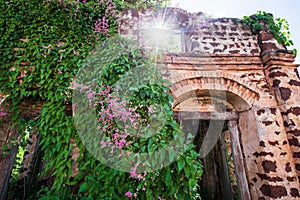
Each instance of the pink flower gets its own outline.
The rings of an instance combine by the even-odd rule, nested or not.
[[[102,148],[106,147],[106,142],[102,141],[101,140],[100,144]]]
[[[109,24],[108,20],[105,16],[102,18],[97,18],[99,19],[95,22],[94,31],[94,32],[98,33],[107,34],[109,31]]]
[[[7,114],[7,113],[3,111],[4,110],[0,108],[0,118],[2,116],[6,116]]]
[[[6,116],[6,113],[4,112],[0,112],[0,116]]]
[[[122,139],[123,140],[116,140],[116,142],[115,142],[117,147],[119,148],[123,148],[125,143],[126,143],[126,140]]]
[[[131,199],[132,197],[132,193],[129,191],[125,193],[125,197],[126,196]]]
[[[137,168],[138,166],[138,162],[135,166],[135,167],[132,168],[130,172],[130,176],[131,178],[135,178],[141,180],[141,179],[145,180],[145,177],[141,174],[136,173]]]
[[[135,177],[139,174],[136,173],[136,169],[132,169],[130,172],[131,177]]]

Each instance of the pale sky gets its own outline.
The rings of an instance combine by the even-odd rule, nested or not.
[[[296,63],[300,64],[300,0],[171,0],[171,5],[175,7],[179,7],[184,9],[191,13],[196,12],[202,12],[211,15],[215,18],[224,17],[230,17],[241,18],[246,15],[250,15],[254,14],[259,10],[267,12],[272,13],[275,18],[278,17],[283,18],[287,20],[289,24],[291,34],[291,38],[294,42],[294,46],[298,51]]]

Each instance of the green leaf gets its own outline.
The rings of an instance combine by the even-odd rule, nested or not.
[[[88,185],[85,181],[83,184],[81,184],[78,192],[81,193],[86,191],[88,187]]]
[[[181,158],[177,160],[177,166],[179,171],[180,171],[184,168],[185,164],[185,161]]]

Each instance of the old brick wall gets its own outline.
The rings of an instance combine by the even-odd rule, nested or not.
[[[223,18],[213,19],[206,16],[202,13],[197,13],[191,14],[179,8],[167,8],[167,9],[156,11],[150,9],[138,11],[130,9],[129,10],[125,10],[119,18],[119,33],[123,36],[138,41],[143,44],[144,40],[141,36],[141,30],[153,27],[162,27],[171,31],[177,31],[176,33],[181,32],[183,36],[181,37],[183,44],[180,53],[202,53],[225,54],[246,54],[259,55],[261,50],[260,49],[258,41],[258,36],[252,33],[249,27],[243,26],[243,25],[240,19],[232,18]],[[268,43],[268,45],[278,49],[284,48],[277,41],[272,38]]]
[[[274,93],[284,121],[284,125],[286,132],[288,136],[288,141],[290,145],[296,165],[296,170],[300,179],[300,117],[300,96],[299,98],[300,81],[299,77],[297,73],[297,65],[293,64],[294,60],[294,55],[277,52],[271,52],[263,55],[263,60],[265,64],[265,68],[266,76],[268,81],[271,86]]]
[[[169,72],[168,77],[172,84],[171,88],[172,94],[175,100],[175,106],[194,95],[199,91],[208,90],[212,91],[219,90],[233,93],[237,96],[227,96],[227,102],[238,111],[240,117],[239,122],[239,128],[241,135],[241,143],[243,150],[247,174],[251,195],[253,199],[264,198],[277,198],[290,199],[291,196],[298,197],[297,189],[299,186],[298,179],[295,173],[295,167],[284,125],[283,119],[275,97],[270,89],[266,80],[263,75],[263,69],[262,64],[255,63],[256,56],[251,57],[234,55],[220,57],[216,55],[199,56],[189,55],[168,55],[165,59],[164,63],[168,65]],[[244,58],[248,58],[249,65],[242,65]],[[243,74],[253,74],[248,81]],[[247,105],[240,105],[239,98],[243,99]],[[199,95],[205,95],[203,92]],[[262,88],[257,86],[264,86]]]
[[[294,56],[275,40],[273,35],[268,32],[267,27],[258,34],[254,34],[250,31],[250,27],[244,26],[240,20],[231,18],[212,19],[207,17],[202,13],[191,14],[177,8],[170,8],[159,11],[147,10],[137,11],[127,9],[119,19],[119,33],[125,37],[132,39],[148,50],[153,38],[149,37],[144,33],[153,31],[152,27],[163,28],[165,32],[160,32],[159,37],[168,30],[168,37],[175,35],[171,43],[176,43],[179,48],[174,49],[167,47],[163,50],[170,53],[165,55],[162,62],[166,67],[163,74],[172,82],[171,89],[175,101],[173,106],[180,110],[177,106],[182,102],[197,95],[208,95],[206,91],[226,91],[227,102],[239,116],[239,126],[241,145],[248,180],[248,184],[252,199],[299,199],[299,179],[296,174],[300,167],[299,152],[299,131],[300,127],[299,120],[299,94],[299,79],[295,73],[297,65],[293,64]]]

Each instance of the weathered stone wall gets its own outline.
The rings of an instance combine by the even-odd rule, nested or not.
[[[275,96],[270,88],[264,75],[262,63],[259,64],[258,56],[232,56],[225,55],[221,58],[217,55],[196,56],[194,55],[168,55],[163,62],[168,65],[168,77],[172,84],[171,88],[172,94],[175,99],[175,106],[186,99],[198,94],[201,96],[210,94],[198,92],[208,90],[210,91],[219,90],[229,92],[235,94],[236,96],[227,95],[226,101],[238,112],[240,117],[239,122],[240,137],[241,141],[251,196],[254,199],[276,198],[289,199],[299,197],[298,192],[299,185],[293,157],[284,125],[284,121]],[[245,65],[244,59],[248,60],[249,64]],[[239,102],[241,98],[246,102]]]
[[[258,42],[258,36],[252,33],[249,27],[243,25],[240,19],[232,18],[222,18],[214,19],[207,17],[202,13],[191,14],[181,9],[175,8],[167,8],[163,10],[154,11],[149,9],[140,11],[132,10],[125,10],[119,20],[119,33],[127,38],[131,38],[143,44],[148,38],[144,38],[140,31],[154,27],[168,29],[171,35],[181,34],[181,49],[178,53],[202,53],[225,54],[246,54],[259,55],[261,51]],[[284,47],[277,42],[274,38],[268,38],[267,33],[263,39],[269,39],[265,48],[283,49]],[[160,34],[158,37],[162,37]]]
[[[227,104],[231,111],[237,112],[239,116],[238,124],[240,133],[240,138],[248,184],[252,199],[300,199],[299,184],[300,158],[299,154],[300,138],[299,101],[299,87],[300,81],[295,72],[298,65],[293,64],[294,56],[275,40],[273,35],[268,32],[268,27],[264,26],[264,30],[257,34],[253,34],[248,26],[243,26],[241,20],[229,18],[213,19],[208,18],[202,13],[191,14],[177,8],[170,8],[160,11],[146,10],[140,11],[126,10],[119,20],[119,33],[128,38],[132,39],[147,49],[151,49],[149,40],[153,40],[144,33],[153,31],[152,27],[161,28],[165,30],[157,36],[162,37],[165,32],[169,31],[169,37],[175,35],[172,42],[177,44],[178,49],[164,48],[168,52],[174,52],[165,56],[162,62],[167,68],[164,75],[172,82],[171,91],[175,100],[174,107],[177,111],[181,109],[178,105],[190,98],[209,96],[208,91],[225,91]],[[249,199],[246,195],[241,199]],[[192,108],[198,108],[194,104]],[[151,46],[155,49],[158,46]]]
[[[281,114],[284,120],[284,125],[286,132],[288,136],[288,141],[291,147],[294,159],[296,164],[296,170],[300,179],[300,117],[300,108],[299,106],[300,98],[299,94],[300,90],[300,80],[297,74],[297,65],[293,64],[294,59],[294,55],[285,55],[281,53],[276,53],[272,52],[263,56],[263,60],[265,64],[265,70],[267,79],[272,89],[275,94],[278,105],[281,111]]]

